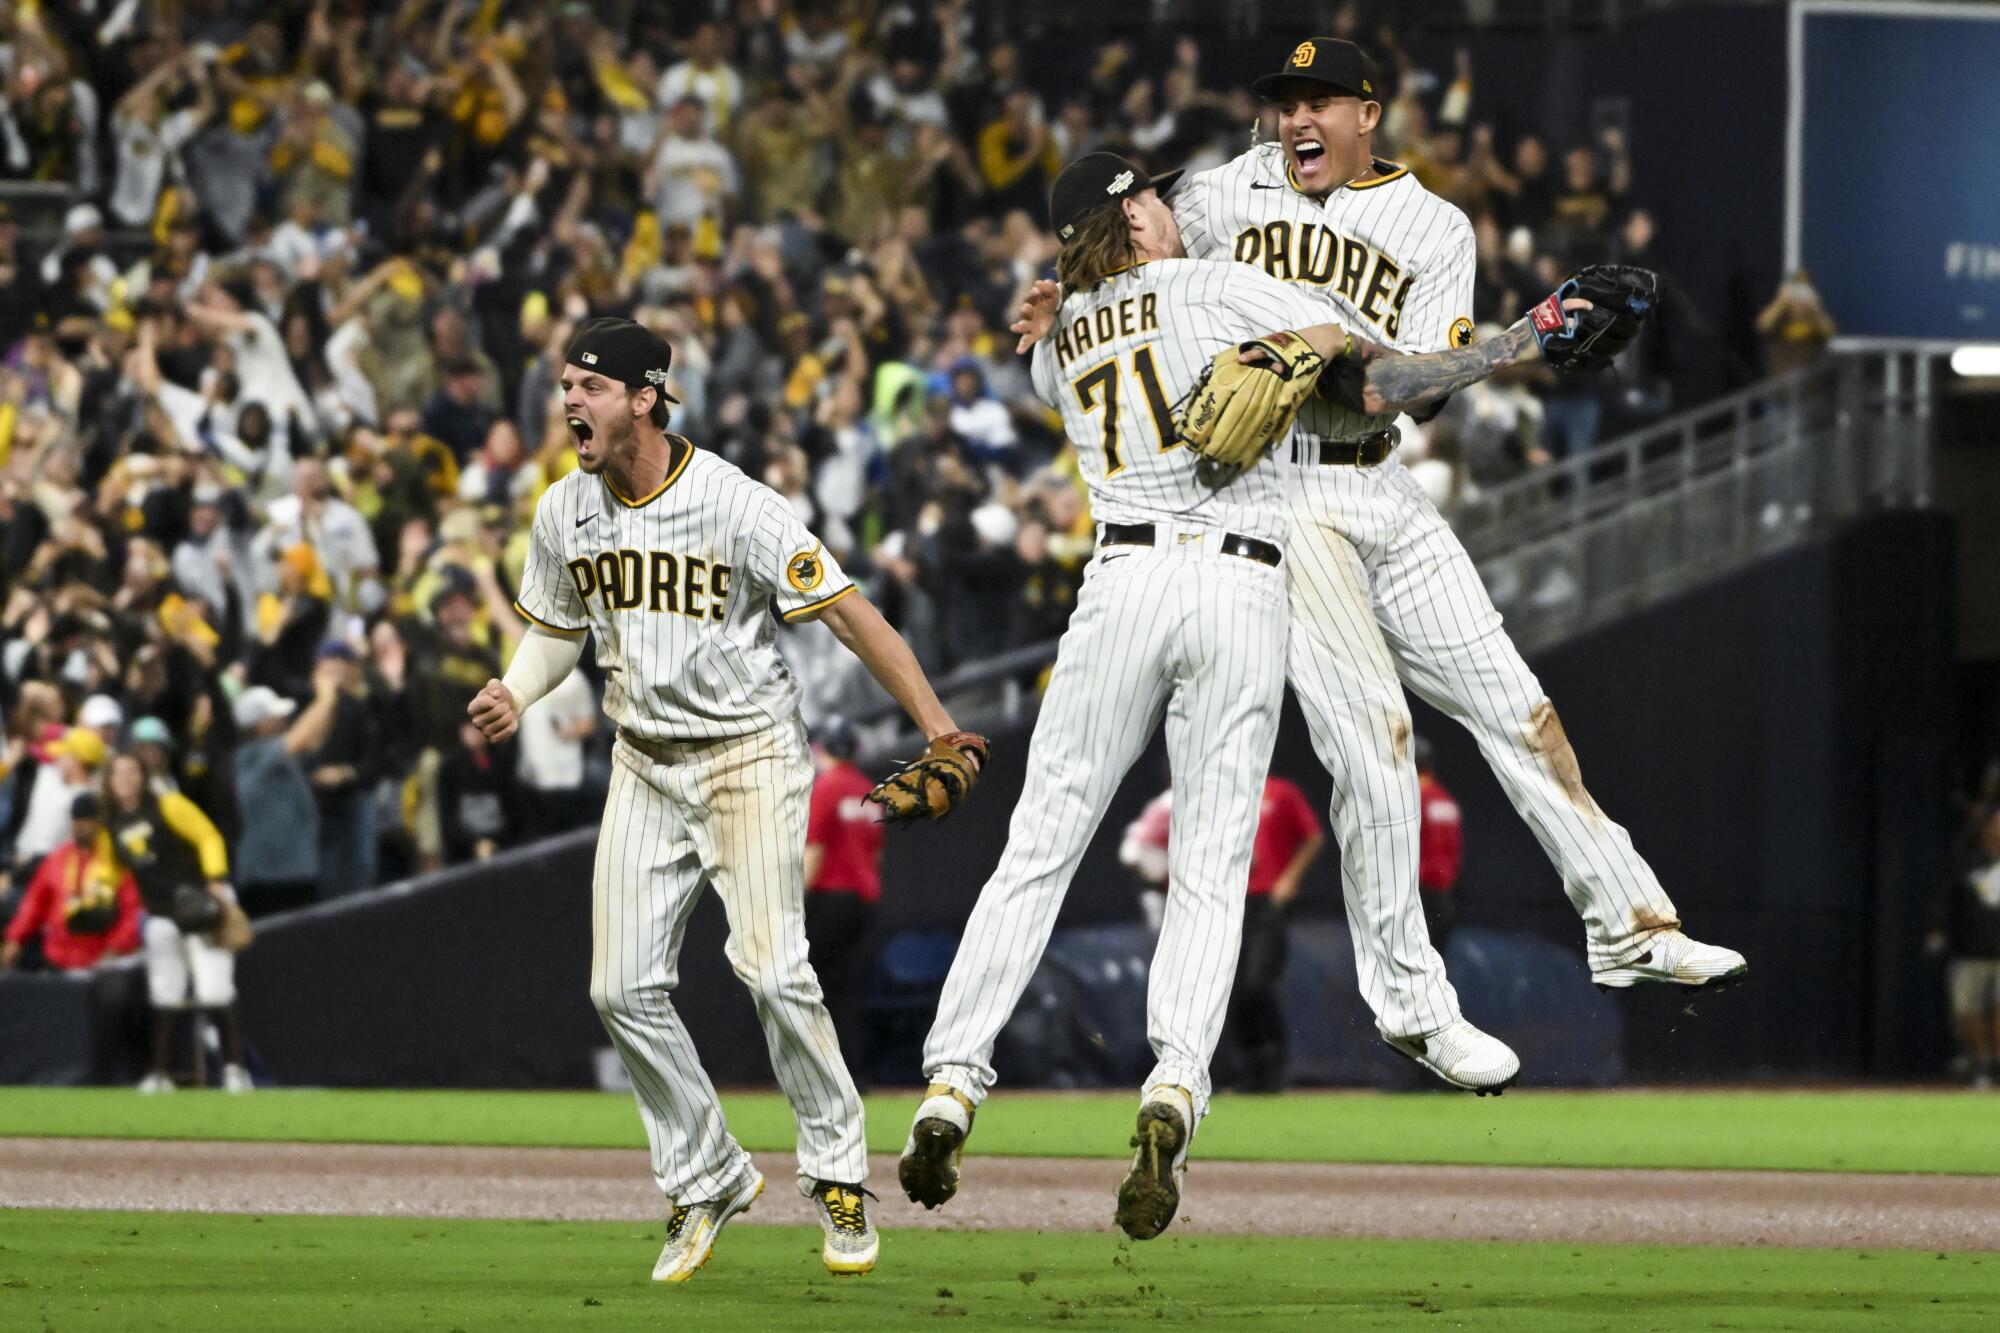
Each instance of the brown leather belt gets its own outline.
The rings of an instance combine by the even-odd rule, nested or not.
[[[1237,534],[1227,534],[1220,547],[1223,554],[1244,558],[1273,567],[1279,566],[1282,558],[1281,550],[1270,542]],[[1104,523],[1101,545],[1128,545],[1151,546],[1156,545],[1156,532],[1154,524],[1126,524]]]
[[[1374,466],[1388,457],[1398,445],[1401,435],[1397,428],[1392,427],[1352,440],[1339,441],[1303,439],[1295,449],[1295,462],[1316,463],[1321,465]]]

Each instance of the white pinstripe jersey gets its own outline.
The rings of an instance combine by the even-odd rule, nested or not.
[[[1224,348],[1275,330],[1329,322],[1321,302],[1245,266],[1226,262],[1174,259],[1144,263],[1109,278],[1090,291],[1070,293],[1058,309],[1052,331],[1035,346],[1030,370],[1038,396],[1061,413],[1067,436],[1076,447],[1094,518],[1104,522],[1137,523],[1176,519],[1282,543],[1287,534],[1279,477],[1270,468],[1253,468],[1220,489],[1197,479],[1194,454],[1178,445],[1172,425],[1173,407],[1192,387],[1200,371]]]
[[[1217,167],[1183,179],[1168,196],[1190,257],[1232,258],[1324,295],[1334,314],[1322,317],[1403,352],[1422,353],[1471,343],[1472,297],[1477,258],[1474,232],[1462,210],[1428,191],[1405,167],[1377,161],[1378,179],[1336,189],[1320,200],[1301,193],[1292,186],[1282,147],[1266,142]],[[1300,431],[1320,438],[1348,440],[1388,426],[1394,414],[1368,418],[1314,398],[1301,410]]]
[[[576,471],[552,485],[537,505],[517,609],[544,628],[595,635],[598,658],[608,674],[604,711],[618,726],[641,739],[656,741],[710,740],[747,735],[796,716],[800,688],[774,646],[776,621],[808,618],[854,590],[851,582],[778,494],[712,454],[672,436],[682,455],[659,489],[640,501],[627,500],[603,477]]]

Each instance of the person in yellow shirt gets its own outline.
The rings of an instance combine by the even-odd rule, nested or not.
[[[174,1086],[166,1071],[173,1015],[193,1008],[213,1012],[220,1022],[225,1058],[223,1088],[236,1094],[253,1090],[244,1062],[242,1033],[234,980],[234,953],[248,943],[250,928],[230,886],[226,842],[211,820],[189,799],[177,792],[154,792],[138,753],[127,749],[112,757],[106,776],[105,822],[115,856],[132,874],[148,915],[143,928],[143,951],[154,1014],[151,1070],[139,1087],[142,1092],[169,1092]]]
[[[1812,364],[1818,359],[1837,332],[1834,322],[1826,310],[1805,268],[1793,272],[1756,319],[1756,330],[1765,340],[1770,375],[1783,375]]]
[[[1049,133],[1038,101],[1032,92],[1020,88],[1008,93],[1000,116],[982,128],[977,139],[977,162],[995,212],[1018,207],[1036,217],[1046,205],[1047,192],[1061,165],[1060,153]]]
[[[350,204],[357,149],[353,136],[329,113],[333,100],[330,88],[315,80],[303,89],[287,114],[284,132],[270,153],[270,170],[277,181],[286,214],[293,213],[293,201],[302,196],[313,201],[317,217],[328,226],[345,226],[351,218]]]

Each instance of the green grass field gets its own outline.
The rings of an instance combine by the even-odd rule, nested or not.
[[[446,1223],[380,1219],[0,1212],[0,1327],[230,1330],[333,1327],[436,1330],[689,1328],[718,1329],[1120,1328],[1125,1327],[1567,1330],[1990,1328],[2000,1324],[2000,1255],[1438,1243],[1166,1238],[1140,1247],[1112,1236],[950,1232],[887,1237],[880,1269],[864,1279],[832,1279],[819,1267],[817,1230],[736,1226],[725,1232],[712,1263],[687,1286],[667,1287],[647,1280],[660,1231],[622,1224]]]
[[[2000,1139],[1992,1096],[1945,1092],[1552,1092],[1521,1090],[1495,1100],[1448,1094],[1296,1093],[1278,1097],[1222,1096],[1202,1128],[1201,1153],[1211,1159],[2000,1174]],[[605,1147],[643,1147],[641,1127],[629,1096],[592,1093],[286,1091],[235,1098],[206,1093],[147,1099],[126,1089],[0,1089],[0,1135],[127,1137]],[[1119,1156],[1129,1129],[1132,1098],[1122,1094],[1001,1093],[982,1109],[975,1142],[981,1155]],[[776,1093],[740,1092],[723,1097],[732,1131],[752,1150],[785,1150],[795,1135],[789,1107]],[[880,1152],[900,1149],[917,1097],[905,1092],[868,1098],[870,1142]]]

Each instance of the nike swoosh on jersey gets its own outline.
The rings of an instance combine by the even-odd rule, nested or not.
[[[576,520],[576,527],[580,528],[581,526],[597,517],[597,512],[593,512],[592,514],[581,517]]]
[[[1286,188],[1282,185],[1266,183],[1261,183],[1253,182],[1250,187],[1252,189],[1276,190]]]

